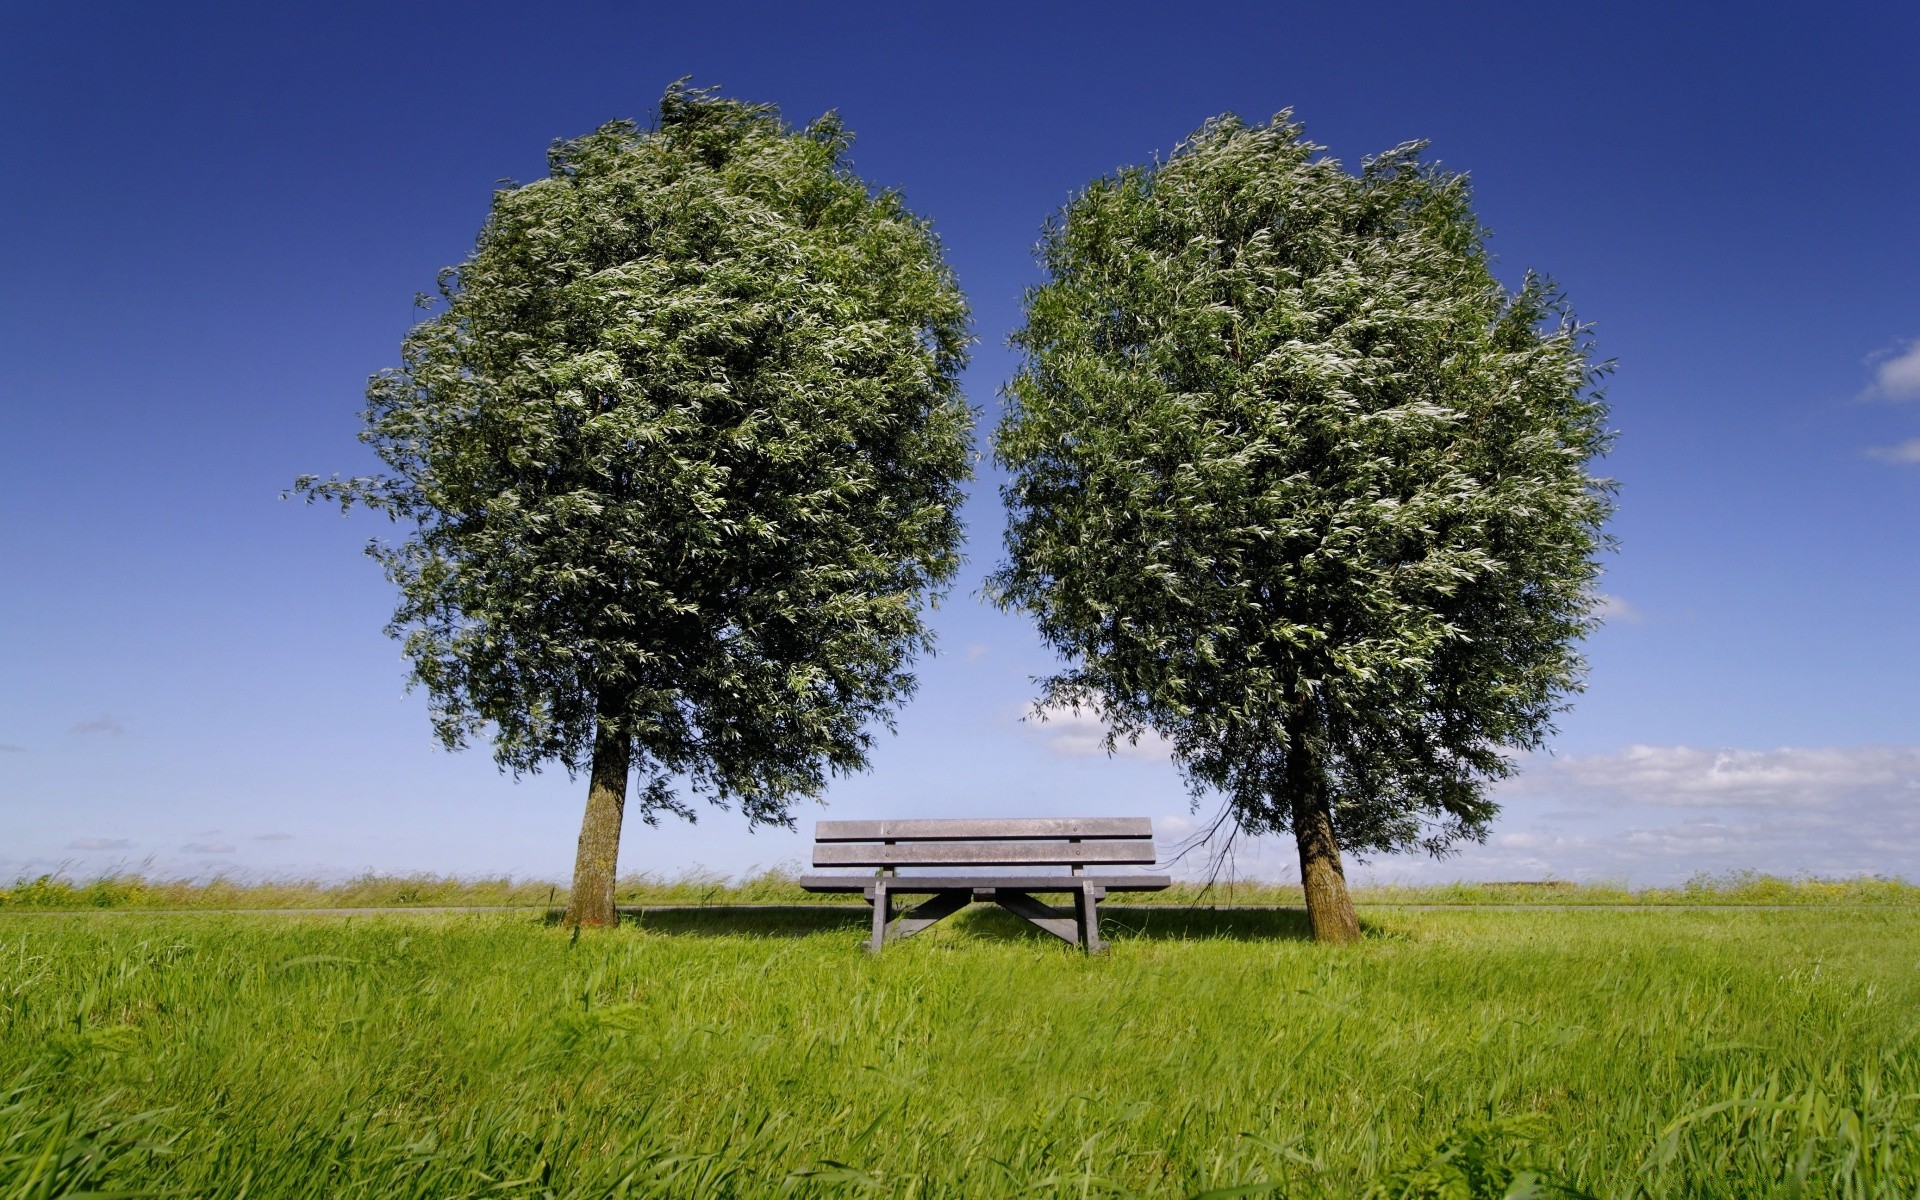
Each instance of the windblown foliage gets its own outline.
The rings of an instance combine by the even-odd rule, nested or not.
[[[1495,808],[1484,785],[1510,772],[1510,752],[1538,747],[1584,666],[1574,644],[1587,629],[1610,488],[1586,469],[1608,440],[1587,337],[1552,286],[1531,275],[1514,291],[1494,278],[1464,178],[1421,162],[1419,145],[1403,145],[1348,174],[1283,114],[1262,127],[1223,117],[1201,128],[1166,161],[1096,181],[1051,223],[1042,246],[1048,281],[1032,290],[996,454],[1008,469],[1009,557],[992,582],[1002,605],[1027,611],[1070,666],[1044,683],[1048,702],[1095,705],[1125,737],[1150,726],[1167,737],[1193,788],[1224,791],[1241,828],[1257,833],[1290,828],[1286,759],[1311,744],[1342,848],[1363,853],[1483,837]]]
[[[912,689],[911,660],[929,644],[922,603],[958,566],[960,486],[969,472],[971,414],[955,383],[967,345],[965,304],[931,230],[892,193],[873,193],[847,166],[848,136],[834,115],[795,131],[774,110],[674,87],[651,130],[620,121],[552,148],[549,178],[498,192],[471,257],[441,276],[442,310],[407,336],[402,366],[371,381],[363,435],[390,472],[377,478],[299,482],[309,496],[362,503],[414,528],[402,543],[369,547],[402,595],[391,626],[430,697],[437,736],[451,748],[490,731],[497,761],[515,771],[588,765],[598,723],[630,736],[644,777],[639,811],[691,813],[673,778],[759,822],[785,822],[791,798],[820,791],[827,773],[864,767],[869,731]]]

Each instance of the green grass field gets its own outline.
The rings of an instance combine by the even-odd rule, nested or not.
[[[662,912],[576,942],[539,914],[237,915],[130,912],[0,916],[0,1198],[96,1193],[222,1197],[662,1196],[1520,1196],[1920,1196],[1920,907],[1887,905],[1793,909],[1369,910],[1364,944],[1335,950],[1304,942],[1297,912],[1114,908],[1112,953],[1091,959],[980,908],[875,959],[862,952],[862,909]]]

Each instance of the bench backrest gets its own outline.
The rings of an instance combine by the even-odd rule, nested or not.
[[[817,822],[813,861],[815,867],[982,866],[1068,866],[1152,864],[1156,859],[1150,818],[1041,818],[1033,819],[935,819]]]

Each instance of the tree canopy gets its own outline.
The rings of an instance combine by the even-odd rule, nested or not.
[[[616,780],[624,803],[628,764],[642,775],[638,811],[692,814],[691,795],[739,808],[750,822],[789,823],[791,801],[820,792],[829,774],[864,768],[872,732],[913,689],[912,660],[931,644],[921,611],[958,567],[960,487],[970,472],[971,413],[956,384],[968,340],[966,306],[931,228],[893,192],[872,190],[848,165],[849,135],[833,114],[795,130],[774,110],[675,85],[650,129],[619,121],[551,148],[549,177],[498,191],[471,256],[441,275],[438,310],[405,337],[401,365],[371,380],[361,436],[387,467],[379,477],[299,481],[309,496],[363,504],[412,527],[403,541],[369,547],[401,594],[391,626],[429,697],[435,733],[451,749],[485,734],[501,767],[521,773],[552,763]]]
[[[1337,854],[1447,848],[1485,835],[1496,809],[1486,785],[1514,770],[1514,753],[1540,746],[1584,669],[1575,643],[1588,630],[1611,487],[1588,470],[1609,439],[1589,338],[1553,285],[1532,274],[1511,290],[1494,276],[1465,178],[1421,161],[1422,144],[1403,145],[1348,173],[1284,113],[1262,126],[1222,117],[1202,127],[1167,159],[1095,181],[1050,222],[1041,248],[1047,281],[1030,290],[995,453],[1009,473],[1007,556],[989,585],[999,604],[1028,612],[1067,665],[1043,683],[1046,701],[1097,707],[1121,738],[1158,730],[1197,793],[1220,792],[1241,831],[1294,831],[1318,935],[1357,934]]]

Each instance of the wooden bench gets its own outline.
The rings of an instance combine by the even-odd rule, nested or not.
[[[813,855],[814,867],[878,867],[878,875],[806,874],[799,881],[808,892],[860,892],[873,908],[872,952],[879,952],[887,941],[911,937],[974,901],[996,903],[1051,934],[1094,953],[1106,948],[1099,931],[1097,904],[1109,891],[1155,891],[1171,886],[1167,875],[1088,874],[1088,867],[1152,864],[1157,860],[1149,818],[935,819],[817,822]],[[1019,872],[899,875],[898,868],[1025,868]],[[894,896],[929,897],[895,919]],[[1039,899],[1038,895],[1070,893],[1073,908],[1057,909]],[[1066,873],[1042,873],[1048,867],[1069,869]]]

